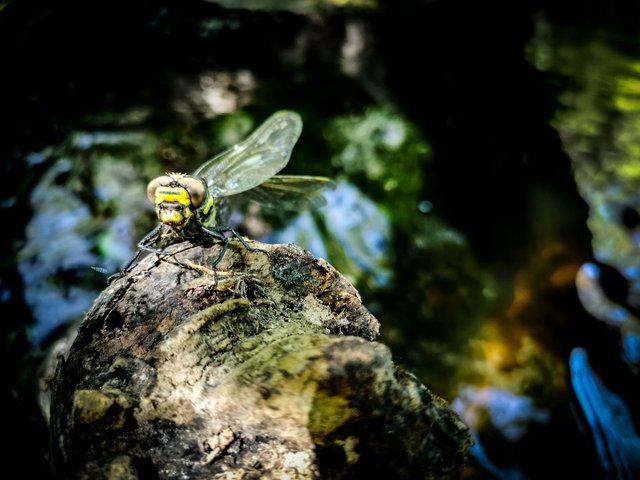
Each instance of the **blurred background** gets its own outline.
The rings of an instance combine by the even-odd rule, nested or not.
[[[293,109],[301,114],[305,127],[285,173],[330,176],[338,183],[322,209],[284,218],[249,207],[234,214],[234,224],[250,237],[269,242],[294,242],[326,259],[351,280],[382,325],[379,340],[391,348],[396,364],[414,373],[434,393],[445,399],[471,428],[476,443],[463,477],[467,479],[640,478],[640,53],[640,2],[619,0],[507,1],[425,0],[205,0],[173,2],[60,2],[4,0],[0,2],[0,129],[2,249],[0,293],[5,431],[5,466],[17,465],[24,477],[49,478],[47,430],[34,394],[43,385],[42,360],[57,337],[82,317],[106,283],[135,253],[137,241],[157,224],[145,194],[146,182],[167,171],[191,172],[204,161],[237,142],[277,109]]]

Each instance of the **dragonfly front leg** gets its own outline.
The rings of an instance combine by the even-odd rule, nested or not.
[[[149,246],[153,244],[159,239],[162,228],[162,224],[157,226],[138,243],[138,249],[134,256],[127,264],[122,271],[111,276],[107,279],[107,283],[109,284],[128,273],[137,263],[142,253],[146,251],[156,251]]]
[[[224,228],[218,227],[208,228],[202,227],[203,231],[222,242],[222,247],[220,252],[217,257],[212,264],[212,267],[215,272],[217,266],[221,261],[225,254],[229,243],[229,238],[222,232],[232,230],[224,226]]]
[[[115,279],[128,273],[137,263],[141,255],[145,252],[153,253],[160,256],[174,256],[174,253],[170,253],[154,247],[152,246],[160,240],[163,227],[164,225],[160,224],[137,243],[138,250],[134,256],[119,274],[114,275],[109,279],[109,283]],[[184,266],[181,262],[175,260],[179,265]]]
[[[136,257],[143,251],[153,253],[159,256],[171,257],[176,264],[183,267],[187,268],[189,267],[174,256],[181,251],[173,252],[168,252],[162,249],[156,248],[152,246],[162,237],[161,233],[164,225],[160,224],[151,232],[141,240],[138,244],[139,251]]]
[[[251,252],[261,252],[268,255],[268,252],[262,249],[251,247],[243,237],[231,227],[223,226],[215,226],[210,228],[202,227],[205,232],[222,242],[222,248],[220,253],[213,263],[213,269],[219,264],[227,250],[229,242],[229,238],[223,233],[229,233],[239,240],[246,249]]]

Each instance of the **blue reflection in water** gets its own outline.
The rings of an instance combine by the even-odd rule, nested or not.
[[[640,365],[640,336],[635,332],[628,332],[623,338],[622,344],[625,357],[633,364]]]
[[[637,281],[640,280],[640,268],[639,268],[635,266],[628,266],[622,268],[622,272],[625,277],[633,281]]]
[[[353,184],[346,182],[339,182],[335,189],[324,193],[328,204],[318,212],[326,224],[327,229],[344,250],[347,256],[366,273],[372,276],[377,285],[387,285],[390,275],[387,264],[388,254],[388,240],[390,233],[390,222],[385,214]],[[300,215],[285,228],[270,235],[263,240],[272,243],[295,243],[309,250],[316,256],[327,259],[327,249],[320,231],[311,214],[307,212]]]
[[[616,328],[621,336],[622,355],[629,363],[632,368],[636,369],[640,368],[640,343],[639,339],[640,325],[640,320],[626,308],[610,300],[605,293],[600,283],[601,272],[599,267],[592,263],[585,263],[578,272],[576,279],[576,284],[579,298],[585,309],[594,317]],[[637,302],[639,281],[631,284],[629,295],[629,299],[632,303]]]
[[[312,215],[307,211],[299,215],[284,228],[273,233],[263,240],[269,243],[294,243],[308,250],[317,257],[327,259],[328,255],[321,233]]]
[[[452,409],[457,412],[470,428],[475,440],[475,446],[470,450],[475,459],[488,471],[501,480],[516,480],[526,478],[517,465],[512,465],[503,467],[495,465],[488,456],[483,447],[478,435],[483,427],[482,421],[487,418],[509,443],[513,444],[522,438],[526,433],[531,422],[544,423],[549,420],[549,414],[547,410],[535,406],[533,400],[528,397],[516,395],[508,391],[494,387],[483,387],[467,386],[461,388],[458,395],[451,404]]]
[[[132,217],[127,214],[120,214],[106,221],[104,232],[99,236],[97,244],[102,259],[102,263],[100,267],[111,273],[116,272],[129,262],[136,252],[132,248],[133,222]]]
[[[587,184],[583,185],[587,200],[591,207],[588,225],[593,235],[593,254],[595,259],[613,267],[629,280],[634,281],[640,280],[640,257],[638,249],[640,245],[640,231],[639,226],[634,224],[635,218],[631,219],[629,224],[624,218],[628,218],[627,212],[633,212],[632,217],[635,217],[640,209],[640,198],[634,185],[622,185],[614,181],[605,188],[596,188]]]
[[[8,303],[11,299],[13,294],[13,290],[10,288],[5,286],[1,286],[0,289],[0,303]]]
[[[523,480],[527,477],[515,466],[507,467],[499,467],[490,460],[483,447],[476,435],[472,435],[475,442],[470,451],[471,455],[475,458],[482,467],[489,472],[496,478],[500,480]]]
[[[67,284],[61,277],[67,274],[73,275],[96,264],[98,259],[92,251],[92,242],[87,238],[86,230],[91,220],[91,213],[86,205],[68,189],[54,184],[54,178],[70,168],[69,162],[61,159],[46,174],[44,180],[32,191],[31,202],[34,214],[26,228],[26,242],[19,254],[18,270],[23,280],[25,301],[32,311],[36,322],[30,331],[32,343],[39,346],[43,341],[56,327],[81,315],[90,307],[98,292],[91,290],[86,290],[71,283]]]
[[[31,152],[25,156],[25,161],[28,165],[33,166],[38,165],[43,163],[47,160],[47,156],[45,155],[41,152]]]
[[[110,132],[106,131],[102,132],[79,132],[73,135],[72,140],[72,145],[81,150],[88,150],[97,146],[118,146],[129,145],[139,147],[148,142],[149,138],[148,134],[141,132]]]
[[[636,432],[630,410],[620,397],[606,389],[595,375],[589,363],[586,351],[581,348],[575,348],[572,352],[570,358],[571,382],[576,396],[591,430],[595,446],[600,462],[608,477],[623,480],[640,478],[640,438]]]
[[[587,311],[596,318],[609,324],[616,327],[620,327],[626,322],[634,318],[632,314],[623,307],[608,299],[600,284],[600,278],[601,272],[599,267],[592,263],[585,263],[579,270],[577,275],[576,282],[579,298],[582,304]]]

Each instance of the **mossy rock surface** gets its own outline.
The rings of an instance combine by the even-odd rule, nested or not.
[[[215,273],[208,268],[220,253],[220,245],[207,248],[183,241],[166,249],[172,256],[150,254],[105,289],[86,316],[65,359],[60,365],[53,383],[51,419],[59,474],[65,478],[350,478],[365,474],[382,473],[389,478],[459,478],[470,443],[466,427],[442,400],[432,395],[415,377],[395,367],[388,347],[374,341],[380,324],[362,304],[357,290],[329,264],[292,245],[252,244],[252,252],[234,240]]]

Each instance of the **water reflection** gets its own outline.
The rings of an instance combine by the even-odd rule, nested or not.
[[[150,210],[145,201],[143,184],[137,168],[156,151],[157,144],[155,136],[139,131],[124,128],[119,131],[73,131],[61,144],[49,146],[42,152],[31,152],[24,160],[30,164],[49,164],[41,178],[31,192],[29,199],[33,214],[26,226],[24,244],[19,252],[17,266],[24,285],[24,299],[33,313],[35,323],[28,330],[33,345],[40,346],[57,329],[82,317],[104,286],[107,276],[119,270],[132,256],[136,233],[133,227]]]
[[[592,233],[593,261],[583,264],[576,275],[577,294],[584,309],[601,324],[603,335],[597,339],[588,338],[589,348],[580,345],[572,350],[569,360],[572,387],[586,423],[585,434],[590,437],[605,477],[618,479],[637,478],[640,473],[640,445],[634,424],[634,414],[626,401],[637,398],[634,392],[638,381],[640,353],[638,338],[640,334],[640,252],[639,247],[640,227],[640,175],[638,123],[640,116],[640,76],[640,59],[619,48],[618,40],[607,35],[578,39],[562,28],[542,20],[537,23],[537,33],[532,44],[535,66],[567,81],[559,98],[563,108],[558,110],[553,122],[562,139],[564,148],[572,160],[576,180],[581,194],[590,206],[588,225]],[[589,362],[587,354],[591,349],[600,356],[601,367],[596,374]],[[625,392],[618,395],[604,386],[612,382],[625,387]],[[617,362],[617,354],[626,362]]]
[[[324,236],[310,211],[303,213],[283,229],[270,234],[265,240],[271,243],[295,243],[308,250],[318,257],[329,259],[329,249],[334,253],[331,257],[337,269],[350,276],[354,284],[364,276],[373,279],[373,285],[378,287],[386,285],[390,279],[389,258],[390,223],[388,218],[374,202],[368,198],[353,184],[346,182],[339,182],[334,190],[327,191],[324,195],[328,203],[316,213],[324,224],[323,229],[332,233]],[[339,248],[343,253],[336,252]]]
[[[568,241],[551,238],[544,226],[564,217],[545,188],[531,198],[532,205],[551,205],[533,220],[530,231],[541,237],[533,249],[528,239],[514,237],[513,242],[524,244],[522,258],[529,258],[506,273],[479,262],[463,231],[454,229],[442,215],[442,203],[428,200],[440,178],[428,178],[431,162],[440,162],[418,127],[389,105],[355,106],[350,114],[318,116],[305,126],[306,160],[317,168],[312,173],[343,176],[336,189],[326,193],[328,205],[315,213],[306,212],[260,239],[274,243],[295,243],[328,260],[362,290],[383,322],[383,340],[392,347],[398,363],[405,362],[436,393],[448,399],[474,430],[477,442],[472,453],[488,472],[498,478],[522,478],[533,469],[524,462],[538,461],[544,445],[559,437],[557,419],[569,416],[558,405],[566,406],[570,391],[563,369],[571,367],[571,384],[586,418],[601,464],[611,477],[626,478],[637,466],[633,406],[606,389],[608,372],[599,382],[586,358],[586,350],[575,350],[568,364],[567,352],[583,334],[584,323],[567,321],[567,298],[581,303],[590,315],[619,335],[619,344],[607,351],[619,351],[637,380],[640,364],[640,209],[637,125],[640,118],[638,62],[594,41],[581,45],[561,44],[548,29],[533,42],[538,70],[572,79],[559,100],[564,108],[553,121],[573,162],[581,193],[590,206],[589,226],[593,234],[593,260],[579,268]],[[253,124],[251,113],[239,112],[211,121],[221,112],[229,112],[253,102],[258,74],[242,68],[234,73],[203,71],[176,82],[177,97],[168,101],[180,125],[160,122],[152,109],[101,112],[57,146],[24,156],[28,166],[52,165],[30,197],[33,210],[18,265],[25,287],[25,298],[37,321],[31,331],[32,340],[39,345],[59,326],[82,315],[105,284],[102,270],[113,274],[132,256],[135,242],[156,223],[143,191],[147,180],[167,169],[188,170],[223,144],[234,144]],[[503,224],[505,229],[480,231],[488,244],[512,242],[506,232],[528,212],[512,211],[520,217],[503,219],[493,210],[497,205],[478,195],[473,200],[457,198],[478,226]],[[579,463],[583,449],[568,447],[556,456],[568,463]],[[480,149],[507,141],[478,138],[490,130],[480,130],[478,137],[470,136]],[[518,449],[532,430],[544,432],[534,447]],[[458,174],[464,185],[488,186],[462,169]],[[496,171],[506,184],[513,179],[508,172]],[[479,170],[497,169],[499,163],[478,165]],[[464,115],[445,128],[449,135]],[[14,205],[15,197],[2,202],[5,209]],[[574,420],[560,425],[578,431]],[[0,299],[5,300],[11,290],[2,288]],[[324,154],[308,153],[320,144]],[[495,201],[507,204],[513,200],[507,196]],[[305,160],[304,143],[298,153]],[[470,123],[466,134],[477,129]],[[571,464],[564,471],[580,469]]]
[[[99,264],[98,256],[94,253],[92,239],[85,234],[90,231],[93,218],[90,210],[84,202],[69,189],[59,184],[60,177],[67,175],[72,167],[71,162],[63,158],[51,167],[31,194],[31,203],[34,213],[26,229],[26,242],[19,255],[18,268],[23,280],[25,301],[33,312],[36,323],[31,330],[31,341],[39,346],[54,329],[82,315],[89,308],[99,290],[85,288],[79,285],[77,280],[88,273],[90,266]]]
[[[622,480],[631,480],[640,476],[640,437],[636,431],[632,414],[629,408],[622,398],[605,388],[592,369],[589,363],[586,351],[581,348],[575,348],[571,354],[570,361],[572,386],[591,434],[600,463],[606,474],[607,478]]]
[[[486,387],[464,386],[451,404],[453,409],[458,413],[471,428],[474,436],[475,444],[470,452],[482,466],[500,480],[516,480],[527,478],[517,464],[505,465],[497,465],[495,461],[490,458],[484,446],[481,437],[482,432],[492,429],[500,435],[504,442],[503,449],[513,449],[515,444],[523,438],[532,423],[544,424],[549,421],[550,415],[546,409],[536,407],[532,398],[516,395],[506,390],[494,387]],[[492,444],[497,443],[494,437]],[[508,457],[515,458],[513,454]]]

